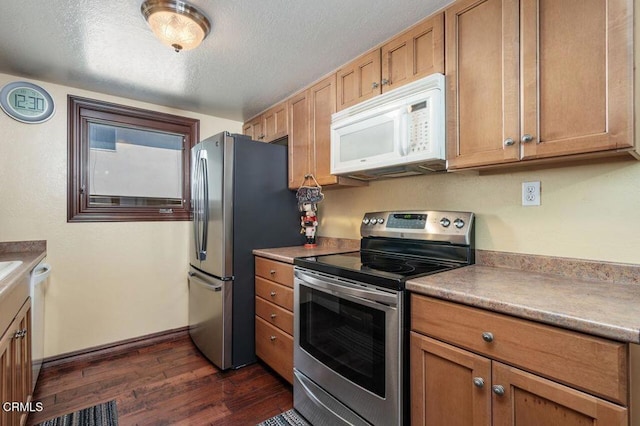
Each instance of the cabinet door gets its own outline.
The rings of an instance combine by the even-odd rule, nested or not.
[[[502,387],[504,394],[500,395],[493,393],[493,426],[543,426],[547,425],[578,426],[592,425],[623,426],[628,424],[628,414],[627,409],[573,389],[494,361],[493,366],[493,385]]]
[[[32,388],[31,342],[30,298],[27,300],[0,340],[0,402],[18,402],[25,403],[29,400]],[[17,411],[6,411],[0,408],[0,425],[25,424],[28,413],[24,413]]]
[[[13,397],[14,369],[12,363],[12,344],[14,340],[14,335],[17,330],[14,321],[0,339],[0,402],[9,402],[14,401]],[[9,425],[14,424],[14,412],[0,409],[0,425]]]
[[[243,134],[249,136],[253,140],[262,140],[264,137],[262,127],[262,115],[254,118],[250,121],[244,124],[243,129]]]
[[[331,134],[330,130],[331,122],[331,115],[336,112],[336,76],[332,75],[316,84],[309,89],[310,111],[310,123],[311,139],[313,146],[313,154],[312,156],[314,176],[320,185],[325,185],[334,184],[338,181],[337,177],[330,174],[331,156]]]
[[[287,186],[291,189],[296,189],[302,185],[305,179],[305,175],[310,173],[311,157],[310,129],[309,118],[309,106],[308,91],[305,90],[289,99],[287,103],[289,126],[288,151],[289,182]]]
[[[631,84],[633,80],[632,59],[632,23],[631,6],[629,0],[522,0],[521,18],[522,26],[522,99],[523,115],[522,136],[531,135],[531,141],[522,145],[522,158],[540,158],[621,148],[632,146],[632,109],[633,97]]]
[[[383,93],[434,73],[444,73],[444,13],[440,13],[421,22],[381,47],[382,73],[381,85]]]
[[[460,0],[445,11],[446,27],[447,127],[447,151],[449,169],[513,162],[519,160],[519,17],[519,2],[515,0]]]
[[[288,130],[287,123],[287,113],[286,102],[283,102],[269,109],[262,114],[262,129],[264,134],[264,138],[259,140],[266,142],[270,142],[281,138],[287,135]]]
[[[411,425],[416,425],[487,426],[491,426],[491,360],[416,333],[412,331],[410,339]]]
[[[381,62],[380,49],[376,49],[366,54],[365,54],[338,70],[336,75],[337,81],[337,110],[341,110],[373,97],[381,93],[380,79],[381,73]]]
[[[16,376],[14,378],[14,397],[13,401],[19,401],[25,403],[30,399],[32,388],[32,378],[31,331],[31,320],[30,299],[23,306],[16,320],[20,337],[14,339],[14,355]],[[29,413],[19,413],[20,421],[21,425],[26,424],[26,419]]]

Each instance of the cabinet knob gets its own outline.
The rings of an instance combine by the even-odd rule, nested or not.
[[[529,143],[533,141],[533,136],[529,134],[522,135],[521,142],[525,143]]]
[[[260,134],[262,135],[258,136],[259,141],[260,140],[264,139],[265,135],[264,134]]]
[[[275,341],[276,340],[276,336],[272,335],[271,334],[270,339],[271,341]]]
[[[271,291],[270,294],[271,297],[275,297],[276,296],[276,292],[275,291]]]
[[[270,275],[275,275],[276,272],[277,271],[272,269],[269,271]]]
[[[375,89],[379,87],[379,83],[375,82],[373,82],[372,85],[372,89]]]
[[[270,316],[271,319],[275,319],[277,315],[274,313],[273,312]]]
[[[484,379],[480,377],[476,377],[474,378],[473,379],[473,383],[476,387],[481,388],[483,388],[484,384]]]
[[[381,82],[382,85],[387,85],[389,84],[389,80],[385,78],[386,79],[382,79]]]
[[[490,332],[483,332],[482,334],[482,338],[485,342],[489,342],[489,343],[493,341],[494,339],[494,337],[492,333]]]
[[[505,390],[503,386],[501,385],[493,385],[492,387],[492,391],[498,396],[502,396],[505,394]]]
[[[507,138],[504,142],[504,146],[511,146],[515,144],[515,141],[511,138]]]

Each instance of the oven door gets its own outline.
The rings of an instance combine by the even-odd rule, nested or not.
[[[314,384],[333,398],[324,398],[319,394],[309,396],[320,410],[338,414],[343,407],[332,407],[330,401],[334,399],[369,422],[375,424],[402,424],[402,360],[401,353],[402,337],[401,326],[402,298],[398,291],[381,289],[296,267],[295,280],[294,366],[297,374],[304,376],[294,384],[294,407],[298,383],[311,380],[313,386],[304,386],[304,393],[313,393]],[[301,412],[312,418],[314,413]]]

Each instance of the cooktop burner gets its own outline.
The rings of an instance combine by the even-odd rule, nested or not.
[[[474,214],[470,212],[425,210],[423,211],[382,211],[365,213],[360,229],[361,236],[360,251],[345,253],[296,258],[294,264],[300,267],[331,275],[382,287],[403,290],[405,281],[417,277],[441,272],[474,263],[474,243],[473,232]]]
[[[333,275],[358,281],[390,288],[403,289],[405,280],[421,276],[452,269],[459,265],[439,263],[423,259],[417,259],[378,253],[372,253],[364,252],[351,252],[339,254],[324,255],[294,259],[296,265]]]

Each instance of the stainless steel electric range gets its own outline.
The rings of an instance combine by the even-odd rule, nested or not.
[[[389,211],[366,213],[361,224],[361,251],[295,259],[294,304],[294,407],[315,426],[330,425],[401,425],[409,423],[408,384],[408,350],[409,308],[405,282],[412,278],[442,272],[474,263],[474,214],[467,212],[441,211]]]

